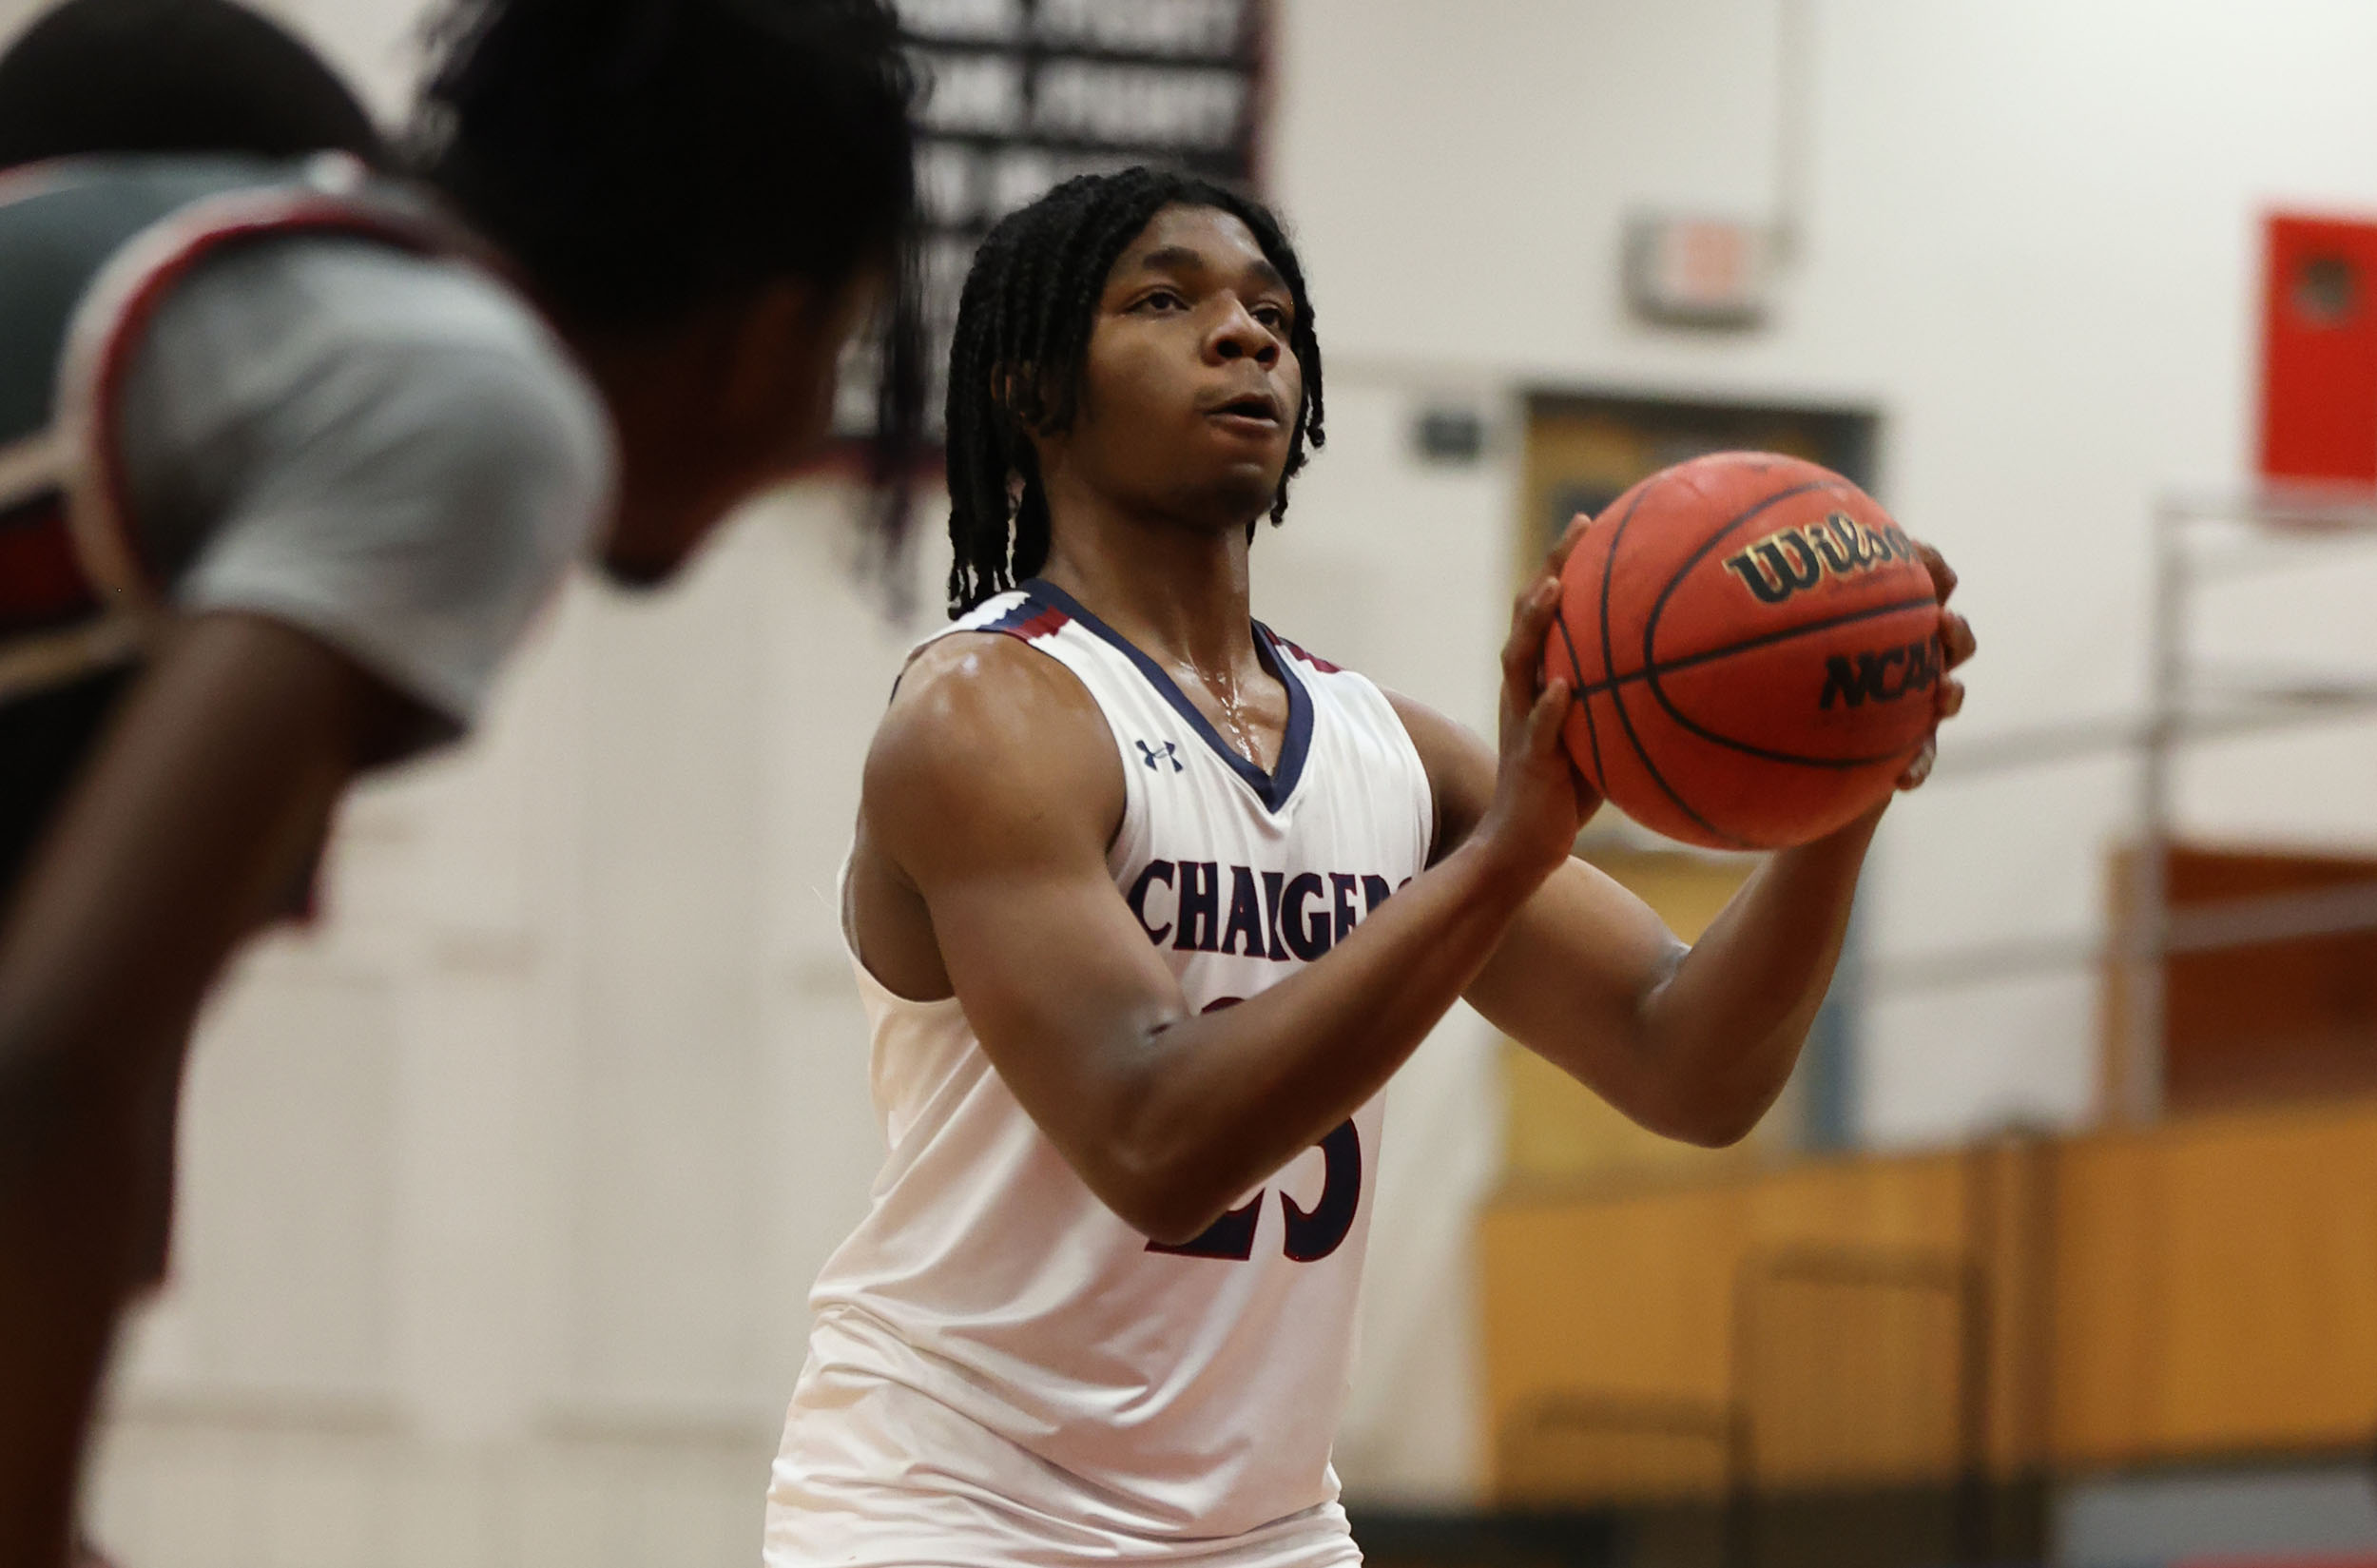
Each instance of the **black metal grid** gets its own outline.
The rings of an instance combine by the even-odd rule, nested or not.
[[[959,292],[974,251],[992,224],[1068,177],[1146,164],[1178,167],[1243,186],[1256,183],[1266,75],[1269,0],[898,0],[905,35],[929,87],[918,119],[918,170],[924,219],[921,261],[927,317],[930,406],[936,431]],[[846,367],[837,425],[845,436],[864,436],[872,426],[875,376],[863,354]]]

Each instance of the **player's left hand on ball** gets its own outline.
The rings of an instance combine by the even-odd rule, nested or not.
[[[1958,584],[1958,576],[1936,547],[1918,542],[1917,549],[1934,585],[1936,597],[1942,608],[1938,633],[1942,656],[1942,672],[1934,690],[1936,718],[1942,722],[1954,717],[1963,707],[1965,685],[1951,673],[1974,654],[1978,642],[1967,619],[1946,606]],[[1901,789],[1918,788],[1930,775],[1936,759],[1936,729],[1898,782]]]

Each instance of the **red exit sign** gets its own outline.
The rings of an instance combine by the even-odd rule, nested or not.
[[[2282,213],[2267,219],[2263,300],[2264,340],[2260,468],[2264,477],[2283,481],[2377,486],[2377,223]]]

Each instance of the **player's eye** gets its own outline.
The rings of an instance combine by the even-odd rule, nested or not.
[[[1284,335],[1289,330],[1289,318],[1287,312],[1277,304],[1259,304],[1252,313],[1254,319],[1267,329]]]
[[[1149,310],[1169,311],[1186,308],[1186,302],[1181,296],[1171,290],[1157,290],[1142,297],[1131,308],[1135,310]]]

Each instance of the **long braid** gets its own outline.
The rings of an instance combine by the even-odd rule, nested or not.
[[[1039,572],[1050,552],[1051,517],[1030,433],[1066,430],[1079,413],[1082,373],[1098,300],[1114,261],[1161,209],[1175,204],[1213,207],[1242,220],[1288,285],[1296,306],[1289,345],[1302,367],[1305,397],[1291,433],[1289,455],[1269,513],[1275,525],[1285,519],[1289,481],[1324,440],[1321,355],[1302,266],[1275,216],[1258,203],[1192,177],[1142,167],[1068,181],[997,224],[979,247],[963,287],[952,353],[945,418],[953,552],[947,593],[952,617]]]

